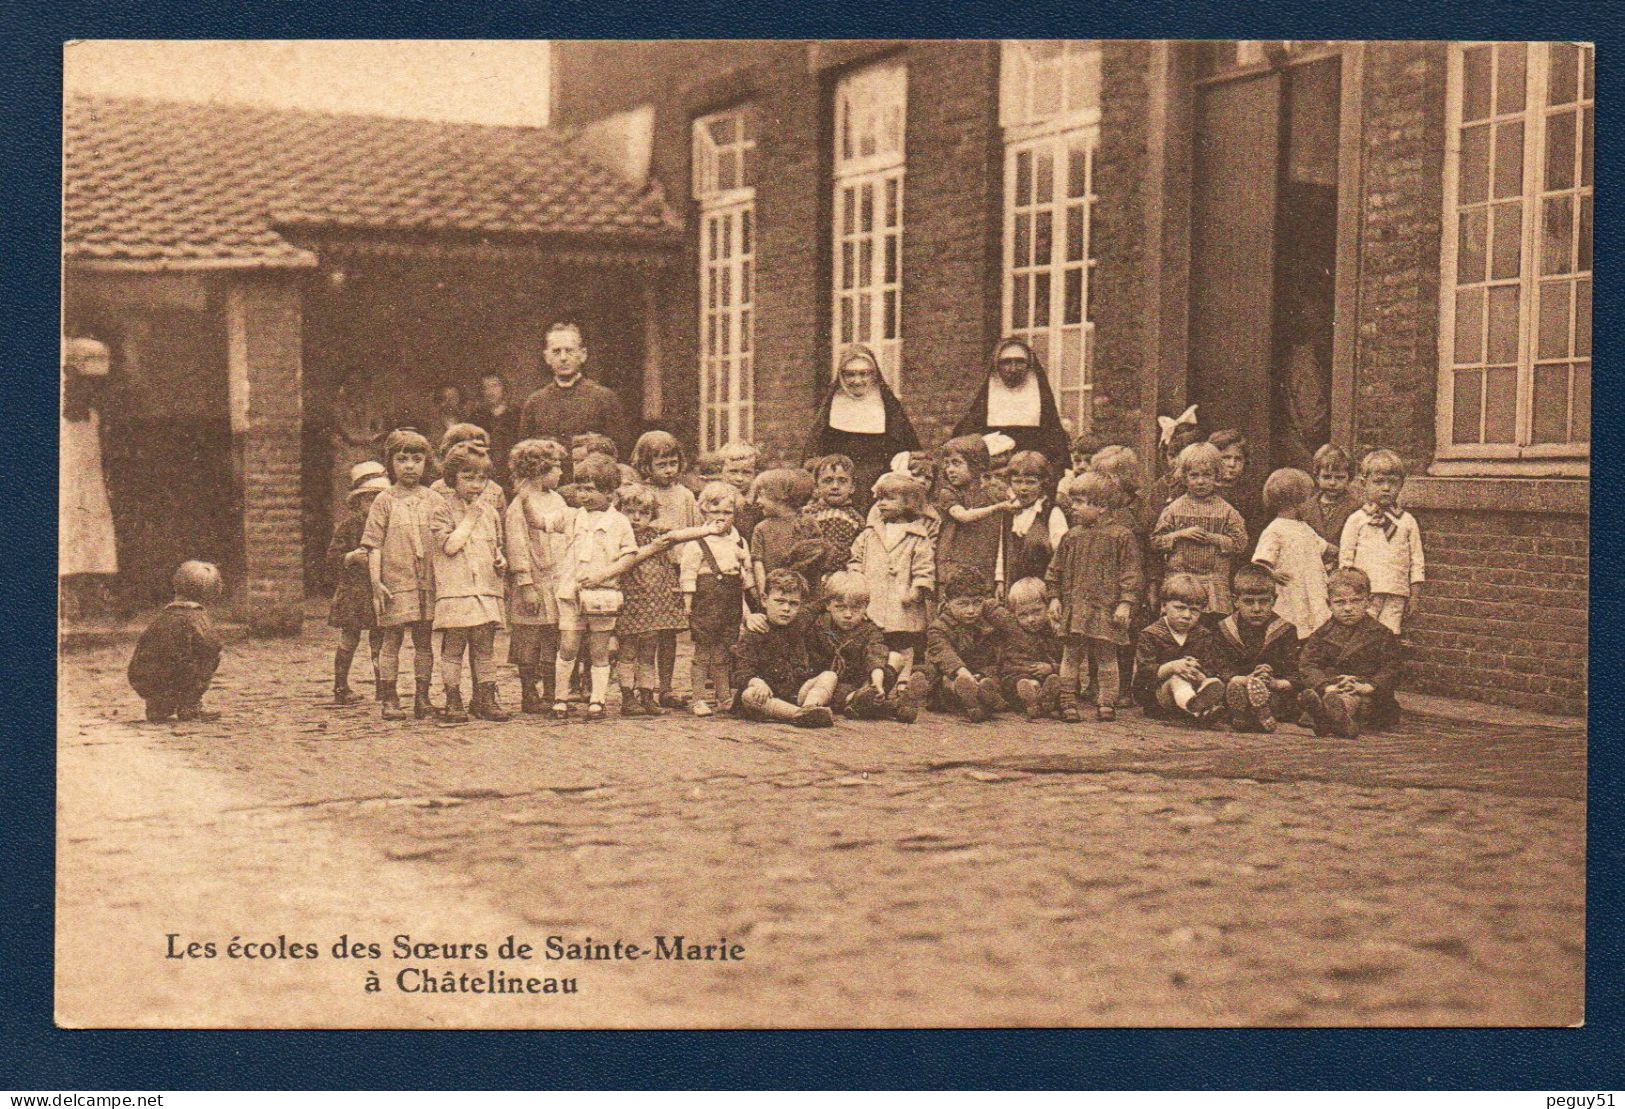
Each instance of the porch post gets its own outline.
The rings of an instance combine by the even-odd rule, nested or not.
[[[234,282],[227,295],[229,399],[234,445],[241,461],[245,570],[246,622],[254,635],[292,635],[300,632],[303,609],[303,549],[301,488],[302,374],[301,348],[302,302],[299,286],[286,280],[247,278]]]

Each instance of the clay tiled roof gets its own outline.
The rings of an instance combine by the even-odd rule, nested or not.
[[[562,133],[544,128],[500,127],[238,106],[77,97],[66,102],[64,242],[68,258],[152,265],[309,265],[315,258],[295,243],[301,230],[486,235],[509,239],[543,236],[583,237],[602,246],[647,247],[672,243],[676,224],[658,195],[627,183],[583,156]]]

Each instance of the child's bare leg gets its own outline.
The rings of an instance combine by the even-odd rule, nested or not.
[[[400,706],[398,685],[399,657],[406,633],[405,625],[393,625],[381,629],[381,645],[378,658],[376,683],[378,700],[382,706],[382,714],[385,719],[400,719],[405,715]]]
[[[642,635],[624,635],[620,637],[619,648],[619,656],[617,660],[618,679],[622,692],[624,704],[633,698],[640,669],[639,662],[646,643],[653,639],[652,633]]]
[[[349,687],[349,676],[360,638],[360,629],[339,629],[338,643],[335,649],[334,662],[334,689],[335,703],[344,704],[353,700],[353,695]]]
[[[893,650],[888,652],[887,666],[897,673],[897,683],[905,684],[911,679],[915,658],[915,649],[912,646],[898,650]]]
[[[425,692],[432,681],[434,672],[433,640],[433,629],[430,621],[419,621],[410,625],[414,654],[414,676],[416,682]]]
[[[832,671],[825,671],[804,684],[798,701],[802,707],[828,706],[834,694],[837,683],[837,675]]]
[[[383,638],[382,629],[372,628],[367,630],[369,653],[374,669],[374,678],[375,684],[380,674],[379,664]]]
[[[463,656],[468,644],[470,628],[448,628],[443,631],[440,663],[441,681],[449,700],[454,695],[460,699],[460,687],[463,669]]]
[[[1084,645],[1075,637],[1068,637],[1064,643],[1060,674],[1059,710],[1062,719],[1072,723],[1080,720],[1078,696],[1082,667],[1080,656]]]
[[[537,628],[538,644],[536,652],[537,668],[541,678],[543,700],[552,701],[555,695],[556,681],[555,665],[558,655],[560,639],[560,631],[557,625],[544,625]]]
[[[559,713],[565,706],[564,697],[569,689],[571,676],[575,671],[583,634],[580,630],[570,629],[561,629],[554,668],[555,676],[555,697],[554,712]]]

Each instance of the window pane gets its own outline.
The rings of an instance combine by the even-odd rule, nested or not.
[[[1052,232],[1053,216],[1049,210],[1042,210],[1037,213],[1034,240],[1034,264],[1039,265],[1049,265],[1052,258]]]
[[[1083,291],[1083,272],[1081,268],[1073,268],[1066,271],[1064,279],[1064,313],[1062,323],[1073,324],[1081,323],[1083,319],[1082,295]]]
[[[900,202],[900,179],[892,178],[885,182],[885,228],[895,228],[899,226],[900,216],[899,208]]]
[[[1488,369],[1485,375],[1485,391],[1484,443],[1511,443],[1515,441],[1516,430],[1517,384],[1517,369],[1513,365]]]
[[[889,283],[896,283],[898,279],[898,239],[896,235],[885,237],[884,254],[884,282]]]
[[[855,223],[855,200],[856,189],[852,187],[844,187],[842,191],[842,221],[840,229],[842,234],[852,234]]]
[[[1587,356],[1591,354],[1592,308],[1592,283],[1588,278],[1578,282],[1576,293],[1577,298],[1574,339],[1574,350],[1577,355]]]
[[[1032,201],[1032,155],[1030,151],[1019,151],[1016,156],[1016,170],[1015,203],[1019,206],[1029,206]]]
[[[742,166],[740,182],[742,186],[750,187],[756,185],[756,162],[757,154],[755,146],[751,146],[743,149],[741,154]]]
[[[725,355],[731,350],[731,319],[726,313],[718,316],[718,355]]]
[[[1456,283],[1460,285],[1482,282],[1485,278],[1485,269],[1487,253],[1487,211],[1481,208],[1463,211],[1459,216]]]
[[[861,290],[857,299],[856,313],[857,323],[857,341],[868,343],[872,337],[872,315],[873,309],[871,293]]]
[[[740,248],[742,253],[749,254],[753,252],[753,209],[747,206],[741,214]]]
[[[721,268],[720,273],[720,282],[719,301],[720,305],[726,307],[733,303],[731,287],[731,271],[727,268]]]
[[[1051,284],[1050,274],[1046,271],[1040,270],[1034,275],[1034,307],[1033,323],[1035,327],[1049,327],[1051,317],[1050,306]]]
[[[860,188],[860,203],[858,229],[863,234],[872,233],[874,220],[874,191],[872,182],[865,182]]]
[[[1084,236],[1083,231],[1085,207],[1081,205],[1074,205],[1067,210],[1066,219],[1067,228],[1065,257],[1067,261],[1081,261],[1084,256]]]
[[[1545,176],[1547,190],[1570,188],[1574,183],[1575,141],[1575,115],[1569,111],[1547,117],[1547,152]]]
[[[753,336],[753,330],[751,326],[751,313],[749,309],[743,309],[740,314],[740,352],[745,353],[750,352]]]
[[[1068,164],[1067,195],[1074,198],[1084,196],[1086,192],[1086,150],[1083,138],[1075,138],[1068,145]]]
[[[1035,152],[1036,169],[1035,192],[1035,202],[1046,203],[1053,199],[1054,191],[1054,168],[1052,155],[1049,149],[1040,149]]]
[[[854,244],[850,241],[841,243],[841,280],[840,289],[851,289],[854,285]]]
[[[896,290],[888,290],[883,294],[884,300],[883,337],[888,340],[896,338],[898,333],[897,324],[898,311],[897,306],[897,299],[898,295]]]
[[[1483,359],[1483,320],[1484,290],[1480,288],[1458,290],[1456,302],[1454,360],[1457,365],[1480,363]]]
[[[1560,196],[1545,200],[1541,232],[1541,273],[1546,274],[1559,274],[1573,272],[1573,201],[1571,196]]]
[[[852,302],[850,297],[841,297],[840,302],[840,340],[842,344],[850,344],[853,340]]]
[[[716,188],[720,191],[727,191],[738,187],[738,163],[739,155],[737,150],[719,154],[716,158]]]
[[[1587,361],[1575,364],[1573,372],[1572,413],[1572,424],[1571,441],[1578,443],[1589,443],[1591,427],[1591,363]]]
[[[1522,193],[1523,170],[1523,122],[1514,122],[1495,125],[1495,196],[1500,197],[1516,197]]]
[[[1571,43],[1552,43],[1548,81],[1549,94],[1548,103],[1554,105],[1572,102],[1576,99],[1578,56],[1578,48]]]
[[[1488,343],[1486,361],[1490,363],[1516,362],[1518,357],[1519,299],[1519,286],[1498,286],[1490,289],[1488,307]]]
[[[1454,378],[1452,424],[1452,442],[1459,444],[1480,443],[1480,412],[1482,397],[1482,372],[1478,370],[1456,371]]]
[[[1014,266],[1023,267],[1032,265],[1031,246],[1031,214],[1023,213],[1015,216],[1015,224],[1013,249]]]
[[[1494,260],[1492,276],[1497,279],[1511,279],[1520,276],[1522,233],[1521,223],[1522,211],[1521,201],[1496,206],[1494,210]]]
[[[1030,325],[1030,310],[1029,301],[1030,289],[1029,278],[1025,275],[1019,275],[1014,278],[1013,284],[1011,317],[1010,324],[1012,328],[1023,329]]]
[[[1491,101],[1491,46],[1478,46],[1465,51],[1463,59],[1463,121],[1469,121],[1487,118],[1490,113]]]
[[[1497,46],[1496,114],[1505,114],[1522,111],[1525,103],[1525,59],[1528,45],[1521,43],[1508,43]]]
[[[1489,126],[1480,126],[1462,131],[1461,139],[1459,195],[1460,204],[1468,204],[1484,201],[1488,194],[1489,152]]]
[[[857,278],[859,287],[874,285],[875,281],[873,266],[873,256],[874,244],[872,239],[860,239],[857,267]]]
[[[1571,294],[1571,286],[1567,281],[1542,283],[1539,290],[1540,316],[1537,359],[1565,358],[1570,354],[1569,343],[1569,318]]]
[[[1062,337],[1062,372],[1059,379],[1065,387],[1072,387],[1085,384],[1087,379],[1083,358],[1083,332],[1079,330],[1067,330]]]
[[[1534,368],[1532,403],[1532,441],[1536,443],[1567,442],[1569,368],[1566,364],[1554,365],[1539,365]]]

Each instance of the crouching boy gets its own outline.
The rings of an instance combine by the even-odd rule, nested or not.
[[[1224,706],[1224,687],[1216,675],[1213,632],[1202,620],[1209,593],[1209,582],[1185,572],[1168,575],[1160,589],[1162,615],[1140,632],[1137,644],[1133,685],[1135,700],[1150,717],[1207,723],[1215,719]]]
[[[763,631],[747,627],[733,647],[736,681],[743,683],[737,712],[744,718],[761,721],[780,721],[807,728],[830,727],[834,721],[829,705],[836,688],[837,674],[817,667],[811,647],[811,621],[802,617],[809,593],[807,581],[796,571],[780,568],[767,573],[763,603],[767,623]]]
[[[1006,614],[992,603],[988,584],[977,568],[961,565],[952,571],[944,584],[944,600],[927,633],[925,662],[915,679],[939,709],[960,710],[970,722],[984,722],[1005,706],[996,675],[1000,637],[999,624],[990,618],[995,612],[1001,617]]]
[[[1394,723],[1400,711],[1394,695],[1405,653],[1398,637],[1367,611],[1371,596],[1370,578],[1360,569],[1346,568],[1329,575],[1328,597],[1332,618],[1304,642],[1299,659],[1304,688],[1300,701],[1318,735],[1332,734],[1349,738],[1358,737],[1362,724],[1379,727]]]
[[[201,701],[218,667],[222,645],[204,606],[218,599],[222,591],[221,575],[213,564],[188,560],[177,569],[172,580],[174,597],[140,636],[127,670],[128,681],[146,704],[146,719],[155,723],[173,717],[183,721],[219,719],[219,713],[202,710]]]
[[[1225,698],[1232,727],[1239,732],[1273,732],[1278,722],[1290,723],[1298,718],[1298,697],[1303,685],[1299,673],[1300,643],[1296,626],[1275,614],[1277,588],[1269,569],[1254,562],[1238,567],[1232,578],[1233,613],[1218,623],[1214,635],[1214,652],[1217,675],[1225,684]]]
[[[888,651],[882,630],[866,617],[871,596],[869,587],[863,576],[844,570],[830,575],[825,592],[824,610],[814,621],[811,631],[815,664],[823,664],[838,677],[832,704],[833,710],[860,720],[894,719],[903,723],[914,723],[919,712],[909,684],[897,685],[897,671],[888,665]]]

